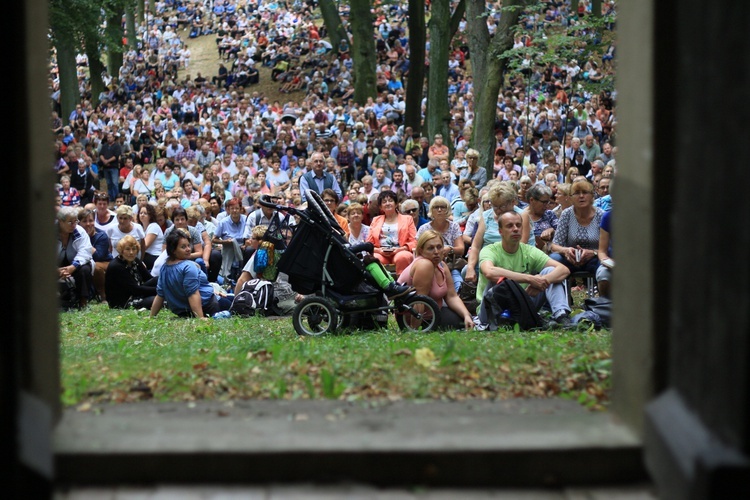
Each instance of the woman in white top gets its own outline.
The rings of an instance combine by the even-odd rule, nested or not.
[[[145,233],[143,245],[144,253],[143,261],[149,271],[152,269],[154,263],[162,251],[165,240],[164,232],[167,227],[167,221],[164,210],[161,206],[156,206],[147,204],[140,208],[138,215],[139,222]]]
[[[143,244],[145,237],[145,233],[141,225],[134,223],[134,216],[132,207],[128,205],[122,205],[116,209],[117,224],[112,226],[107,229],[107,233],[110,239],[110,243],[112,247],[112,254],[115,258],[118,254],[116,249],[117,243],[120,239],[126,235],[131,235],[137,240],[141,249],[139,255],[143,256]]]
[[[141,194],[146,195],[150,195],[154,188],[151,177],[150,172],[147,168],[141,168],[140,174],[132,183],[131,194],[137,197],[137,196]]]
[[[364,213],[362,205],[356,202],[353,202],[348,205],[348,212],[349,236],[348,240],[351,245],[361,243],[366,241],[369,233],[369,226],[362,223]]]

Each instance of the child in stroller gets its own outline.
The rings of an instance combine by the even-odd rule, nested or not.
[[[387,323],[388,312],[395,312],[397,324],[403,329],[430,331],[440,323],[439,308],[431,298],[416,294],[411,288],[398,284],[374,257],[363,261],[358,254],[363,251],[372,252],[372,245],[368,242],[350,248],[341,228],[318,194],[311,190],[306,190],[307,207],[303,210],[274,204],[268,196],[261,197],[260,204],[297,216],[299,220],[296,230],[278,263],[278,270],[287,274],[293,289],[298,293],[308,296],[297,305],[293,314],[293,322],[298,335],[319,335],[333,332],[341,328],[355,325],[358,319],[369,318],[379,325]]]

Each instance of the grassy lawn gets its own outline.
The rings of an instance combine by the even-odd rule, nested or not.
[[[317,338],[299,337],[292,328],[291,319],[239,318],[212,320],[179,319],[164,309],[157,319],[148,319],[148,312],[110,310],[96,303],[83,312],[60,313],[62,380],[62,404],[81,408],[93,403],[119,403],[145,400],[172,401],[247,399],[309,399],[334,398],[347,400],[418,399],[448,400],[564,397],[575,400],[593,410],[603,410],[608,403],[611,383],[611,331],[523,332],[469,332],[457,331],[423,334],[401,334],[391,317],[389,329],[366,332],[359,331]]]

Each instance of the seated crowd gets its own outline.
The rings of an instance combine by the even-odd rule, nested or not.
[[[125,70],[110,81],[109,90],[97,107],[84,98],[65,124],[53,113],[57,151],[58,257],[59,279],[74,282],[78,305],[84,308],[93,297],[114,307],[150,308],[154,316],[164,305],[178,315],[199,317],[228,308],[226,297],[255,275],[252,263],[266,227],[280,217],[290,233],[298,222],[259,204],[260,195],[270,195],[277,204],[305,207],[307,189],[319,193],[352,244],[372,242],[374,260],[400,282],[434,298],[443,309],[445,326],[473,328],[486,285],[506,276],[523,284],[539,306],[550,305],[553,319],[565,325],[570,310],[568,285],[576,285],[571,274],[595,276],[600,295],[608,295],[612,271],[609,192],[616,172],[613,95],[580,95],[568,106],[559,101],[574,89],[575,76],[560,68],[534,68],[565,73],[560,81],[537,84],[535,98],[527,95],[523,82],[503,91],[498,102],[495,153],[490,170],[480,166],[480,153],[469,147],[473,114],[462,96],[471,91],[471,76],[465,73],[460,49],[451,54],[457,92],[451,95],[450,136],[423,136],[404,124],[404,82],[408,74],[408,39],[404,34],[405,8],[378,9],[378,95],[364,103],[352,102],[349,46],[329,47],[309,8],[291,9],[262,2],[238,10],[234,2],[217,0],[212,7],[188,2],[189,10],[170,10],[171,2],[157,3],[159,14],[147,29],[145,51],[126,55]],[[180,27],[189,27],[191,36],[215,35],[223,66],[216,77],[177,78],[177,69],[185,69],[190,61],[178,40]],[[257,76],[256,61],[270,68],[286,93],[302,92],[303,97],[283,104],[246,89]],[[287,314],[300,297],[280,275],[276,284]],[[391,297],[404,291],[385,279],[381,285]]]

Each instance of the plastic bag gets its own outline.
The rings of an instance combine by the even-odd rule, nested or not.
[[[256,250],[254,258],[254,271],[257,273],[262,273],[268,265],[268,251],[264,248],[261,247]]]

